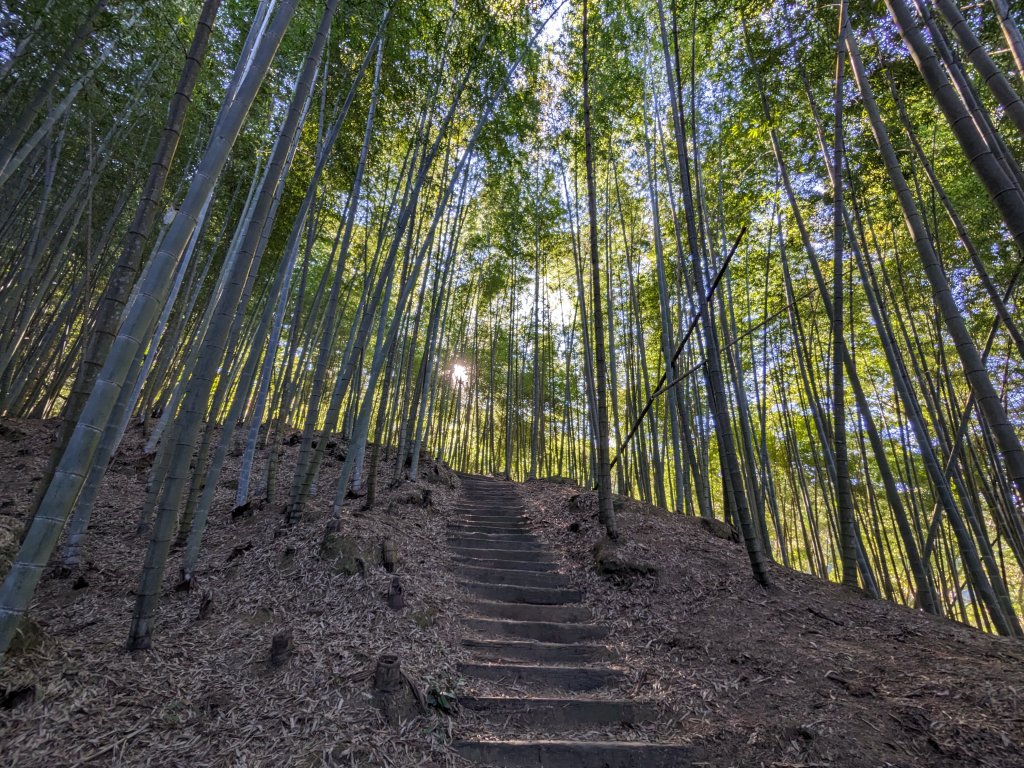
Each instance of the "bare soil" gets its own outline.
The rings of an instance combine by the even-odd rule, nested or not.
[[[285,447],[278,498],[256,507],[252,518],[231,519],[238,458],[231,458],[221,478],[194,589],[178,592],[178,553],[171,554],[152,651],[132,654],[124,650],[146,539],[134,535],[149,466],[141,450],[141,432],[132,432],[107,477],[90,530],[84,569],[68,578],[46,575],[32,610],[41,635],[0,669],[0,765],[263,766],[462,766],[448,745],[454,730],[463,734],[479,725],[445,713],[447,696],[469,690],[458,676],[461,593],[450,567],[444,531],[459,491],[459,479],[443,465],[427,461],[420,482],[388,488],[392,462],[386,462],[378,505],[364,513],[361,498],[347,501],[342,533],[363,553],[361,569],[349,576],[320,545],[341,461],[328,457],[306,521],[282,530],[279,517],[297,447]],[[602,540],[590,496],[571,484],[538,480],[519,487],[539,536],[563,558],[563,569],[583,591],[596,619],[614,628],[608,641],[630,672],[627,686],[598,694],[658,701],[666,715],[658,727],[611,733],[615,738],[693,742],[710,766],[900,766],[995,766],[1021,768],[1024,751],[1024,645],[883,602],[776,566],[767,591],[753,583],[743,547],[706,529],[701,523],[623,500],[618,515],[622,543],[613,554],[620,563],[654,567],[656,575],[600,575],[592,551]],[[6,571],[52,441],[54,423],[0,420],[0,576]],[[419,717],[390,726],[373,702],[371,677],[378,657],[394,652],[426,704]],[[392,611],[384,599],[393,578],[372,556],[387,537],[394,540],[406,608]],[[292,632],[293,654],[282,667],[269,664],[271,639],[284,630]],[[206,598],[213,611],[198,618]]]

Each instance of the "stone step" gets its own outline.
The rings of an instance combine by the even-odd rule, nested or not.
[[[543,544],[531,533],[497,534],[474,532],[470,533],[460,532],[451,532],[448,539],[450,543],[462,546],[481,547],[493,547],[507,549],[530,549],[543,548]]]
[[[464,499],[455,503],[453,506],[457,509],[481,509],[486,510],[506,508],[521,508],[525,506],[522,499],[518,498],[501,497],[487,496],[487,497],[472,499]]]
[[[550,562],[550,553],[544,549],[528,550],[523,550],[483,547],[474,547],[458,545],[452,545],[452,549],[455,554],[465,557],[483,559],[541,562]]]
[[[488,523],[472,521],[454,521],[448,525],[449,532],[454,533],[459,531],[468,530],[476,533],[526,535],[535,535],[534,529],[524,521],[503,523]]]
[[[465,625],[484,637],[512,637],[543,642],[568,644],[602,639],[608,635],[608,628],[602,625],[537,621],[520,621],[497,619],[467,617],[462,619]]]
[[[515,528],[507,526],[486,528],[470,525],[450,525],[447,532],[450,537],[471,538],[479,536],[490,537],[506,536],[527,537],[536,541],[535,535],[529,528]]]
[[[524,552],[538,552],[550,554],[549,550],[540,542],[535,539],[522,541],[508,541],[488,539],[477,536],[463,536],[457,537],[449,536],[448,543],[453,547],[487,550],[494,550]]]
[[[589,608],[581,605],[536,605],[480,601],[471,601],[466,604],[466,609],[480,617],[521,621],[542,621],[567,623],[578,622],[587,622],[592,620],[592,614]]]
[[[465,504],[488,503],[495,501],[514,503],[522,503],[522,498],[516,490],[509,488],[504,490],[495,488],[489,488],[487,489],[480,489],[475,493],[463,493],[459,503]]]
[[[448,530],[454,532],[498,534],[527,534],[531,533],[531,529],[525,525],[498,525],[487,523],[448,523]]]
[[[492,515],[508,515],[521,513],[526,508],[521,502],[513,503],[495,503],[485,502],[483,503],[471,504],[463,503],[453,505],[452,509],[458,513],[480,514],[485,516]]]
[[[456,564],[479,567],[497,568],[522,571],[541,572],[550,572],[557,571],[559,566],[553,562],[533,561],[524,561],[504,559],[493,559],[485,557],[467,557],[456,554],[454,560]]]
[[[598,666],[556,666],[498,663],[486,663],[467,662],[459,664],[459,672],[468,677],[488,680],[508,685],[534,685],[566,691],[591,691],[620,682],[624,677],[622,671],[614,668]]]
[[[703,757],[693,747],[681,745],[633,742],[528,741],[457,741],[452,744],[461,757],[479,764],[504,768],[687,768]]]
[[[464,566],[458,569],[458,575],[472,581],[497,585],[527,586],[554,589],[559,589],[571,587],[571,582],[565,575],[558,573],[540,573],[519,571],[512,569],[500,569],[468,566]]]
[[[497,510],[508,509],[519,511],[525,509],[525,504],[519,499],[512,501],[508,500],[496,501],[488,499],[456,502],[451,507],[457,510],[480,510],[485,513],[489,513]]]
[[[489,524],[516,524],[528,522],[528,518],[523,514],[509,512],[502,514],[482,514],[470,512],[456,514],[455,519],[464,522],[471,522]]]
[[[526,511],[526,506],[520,503],[514,504],[456,504],[451,507],[458,514],[472,514],[484,516],[508,516],[522,514]]]
[[[523,727],[538,727],[548,732],[556,730],[571,730],[578,727],[623,724],[630,725],[658,721],[658,709],[652,704],[627,700],[509,697],[461,697],[458,702],[462,708],[478,713],[495,723]]]
[[[558,589],[548,589],[536,587],[485,584],[471,581],[463,581],[459,584],[476,597],[498,602],[523,603],[538,605],[557,605],[582,602],[582,595],[578,590]]]
[[[598,660],[607,656],[607,649],[603,646],[588,644],[564,644],[529,641],[463,638],[462,644],[474,657],[492,661],[503,661],[524,662],[536,664],[580,664]]]
[[[505,541],[522,541],[539,542],[536,534],[526,526],[487,526],[479,524],[464,524],[460,525],[449,526],[449,536],[479,538],[484,540]]]
[[[524,523],[529,520],[524,510],[516,509],[507,509],[490,512],[485,512],[477,510],[457,510],[451,515],[452,519],[482,523],[504,524],[511,523]]]
[[[524,525],[529,521],[526,515],[519,514],[512,512],[502,515],[479,515],[468,512],[452,515],[453,522],[471,522],[483,525]]]

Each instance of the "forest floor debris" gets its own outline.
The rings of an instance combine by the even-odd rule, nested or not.
[[[471,691],[458,674],[461,600],[444,541],[459,489],[453,472],[427,460],[418,483],[382,488],[374,510],[362,512],[363,499],[348,500],[341,537],[323,553],[326,516],[341,461],[330,455],[305,522],[282,530],[277,515],[288,481],[273,504],[254,504],[245,516],[232,517],[238,458],[230,459],[220,483],[195,585],[177,592],[177,560],[170,562],[152,652],[129,654],[124,649],[145,542],[133,534],[147,479],[139,432],[132,431],[108,476],[95,515],[83,570],[67,579],[46,575],[31,614],[42,634],[0,670],[0,765],[319,766],[463,766],[448,746],[452,734],[519,738],[458,711],[453,695]],[[1024,643],[995,637],[861,595],[782,568],[772,567],[774,586],[764,591],[752,580],[744,550],[726,526],[668,514],[625,499],[617,504],[621,541],[603,548],[590,494],[564,481],[536,481],[518,487],[538,536],[562,559],[562,570],[581,589],[598,622],[613,628],[607,641],[628,674],[624,686],[594,692],[601,697],[631,696],[658,704],[664,716],[657,725],[574,734],[574,738],[668,739],[701,745],[712,766],[949,767],[971,765],[1019,768],[1024,747]],[[55,423],[0,420],[0,546],[9,559],[47,458]],[[373,676],[379,658],[394,653],[428,707],[428,714],[392,727],[373,702]],[[627,573],[600,574],[595,552],[633,566]],[[480,681],[473,693],[512,696],[514,690]],[[285,480],[298,448],[286,437],[281,476]],[[405,607],[394,611],[387,603],[398,576]],[[394,546],[395,574],[381,566],[387,539]],[[344,548],[355,568],[336,568]],[[270,663],[275,636],[278,664]]]
[[[179,592],[177,556],[169,562],[152,651],[130,654],[124,648],[146,539],[133,535],[147,480],[140,432],[132,430],[109,473],[97,505],[82,573],[89,586],[74,590],[74,580],[45,576],[31,614],[45,635],[31,650],[11,657],[0,671],[0,765],[22,768],[81,765],[228,766],[443,766],[455,764],[448,744],[450,719],[434,711],[393,728],[373,703],[372,676],[378,657],[393,652],[422,694],[449,695],[456,685],[458,592],[444,556],[445,510],[458,493],[458,481],[448,468],[425,460],[420,481],[390,489],[382,482],[374,509],[362,512],[363,498],[346,501],[343,535],[357,546],[360,565],[352,573],[320,552],[324,529],[341,462],[328,456],[305,521],[282,530],[277,510],[284,501],[297,446],[285,443],[279,495],[274,504],[253,504],[253,516],[232,519],[238,458],[229,460],[220,482],[193,589]],[[0,443],[0,527],[15,541],[46,463],[55,423],[5,421]],[[394,544],[406,607],[390,609],[386,599],[394,576],[379,565],[384,540]]]
[[[602,574],[594,554],[607,552],[593,494],[563,483],[527,482],[522,495],[540,538],[563,557],[563,570],[582,591],[597,621],[613,628],[607,641],[629,672],[631,694],[661,704],[669,715],[649,737],[672,738],[702,745],[713,766],[833,766],[840,768],[891,766],[994,766],[1020,768],[1024,752],[1024,645],[860,594],[778,566],[772,568],[773,587],[762,590],[751,577],[746,552],[724,524],[673,515],[632,500],[618,499],[616,557],[626,562],[656,564],[659,573],[624,579]]]

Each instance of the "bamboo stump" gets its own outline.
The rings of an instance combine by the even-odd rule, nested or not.
[[[383,540],[381,547],[382,562],[383,566],[388,573],[394,573],[397,567],[398,558],[396,545],[390,537]]]
[[[270,650],[270,665],[276,668],[283,666],[288,662],[292,652],[292,636],[290,631],[285,631],[275,635],[272,639]]]
[[[404,591],[398,577],[394,577],[389,588],[387,595],[387,602],[389,607],[394,610],[400,610],[405,607]]]
[[[390,725],[397,726],[420,715],[422,711],[422,703],[417,691],[401,669],[399,658],[392,654],[386,654],[379,657],[373,676],[373,696],[375,704],[379,708]]]
[[[202,595],[197,620],[204,620],[213,614],[214,607],[214,602],[212,594],[208,592]]]

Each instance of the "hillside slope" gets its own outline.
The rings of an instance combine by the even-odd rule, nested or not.
[[[703,746],[717,766],[1021,766],[1024,749],[1024,643],[990,635],[857,593],[778,566],[772,568],[773,586],[765,591],[752,580],[744,547],[711,533],[699,520],[669,514],[623,499],[617,519],[623,543],[614,557],[623,562],[656,567],[658,576],[634,576],[627,581],[596,574],[593,547],[602,540],[591,495],[569,486],[544,481],[526,484],[523,494],[533,508],[534,524],[550,546],[565,553],[565,567],[599,620],[614,626],[611,641],[632,671],[632,684],[675,711],[677,719],[662,726]]]
[[[232,520],[230,510],[238,459],[230,459],[210,526],[195,590],[176,593],[177,563],[170,563],[153,652],[130,655],[123,650],[145,541],[133,535],[148,467],[134,433],[108,477],[95,517],[84,571],[71,579],[45,578],[32,613],[43,635],[0,669],[0,764],[23,766],[76,765],[419,766],[463,765],[449,747],[453,724],[443,694],[478,693],[457,676],[460,605],[466,600],[451,572],[444,534],[459,495],[459,480],[443,466],[429,462],[422,481],[387,490],[373,511],[363,512],[361,499],[348,502],[342,532],[361,554],[353,572],[335,548],[322,546],[325,513],[340,463],[328,459],[308,521],[280,532],[275,504],[262,505],[250,519]],[[628,669],[625,692],[658,702],[667,715],[655,728],[621,729],[614,737],[625,740],[670,739],[698,745],[708,766],[1019,766],[1024,742],[1024,646],[863,596],[775,566],[773,587],[764,591],[751,580],[743,547],[690,520],[624,501],[618,513],[623,542],[599,574],[592,549],[602,540],[587,494],[565,483],[541,481],[512,486],[525,500],[530,525],[552,551],[599,621],[613,627],[608,642]],[[15,530],[31,502],[33,480],[45,464],[52,424],[4,421],[0,436],[0,514],[5,531]],[[371,702],[371,677],[376,659],[394,652],[428,703],[423,715],[397,727],[388,724]],[[394,540],[407,607],[391,611],[384,598],[393,577],[372,556],[386,537]],[[294,652],[281,668],[268,664],[271,637],[290,630]],[[653,567],[657,574],[617,573],[615,563]],[[282,471],[285,479],[296,449],[287,446]],[[471,713],[462,713],[461,730],[474,727]],[[213,611],[198,617],[208,597]],[[508,735],[493,727],[484,737]]]
[[[447,508],[457,480],[446,468],[427,462],[420,483],[382,490],[373,511],[362,512],[362,499],[347,501],[342,541],[323,547],[325,519],[341,464],[336,455],[327,457],[306,520],[290,529],[281,529],[280,505],[285,499],[298,447],[284,444],[279,495],[274,504],[257,505],[252,518],[231,519],[239,458],[231,458],[223,473],[192,592],[177,592],[179,553],[171,553],[151,652],[130,654],[125,649],[138,577],[148,540],[134,535],[145,492],[147,462],[141,452],[141,434],[132,431],[106,479],[91,526],[84,571],[66,580],[47,575],[41,584],[32,614],[44,637],[0,668],[0,766],[128,765],[193,766],[442,765],[448,758],[446,719],[433,713],[395,732],[373,705],[371,677],[379,655],[398,654],[404,671],[422,690],[451,688],[458,657],[453,655],[457,591],[443,559],[444,522],[437,510]],[[0,439],[0,510],[6,530],[15,527],[31,502],[33,480],[45,465],[53,424],[6,421]],[[377,554],[385,537],[394,541],[406,607],[395,612],[384,599],[393,577],[380,565]],[[275,668],[268,661],[273,636],[291,631],[293,652],[286,664]],[[206,597],[211,599],[208,615],[199,616]]]

